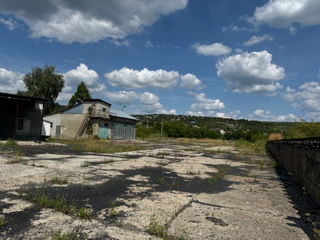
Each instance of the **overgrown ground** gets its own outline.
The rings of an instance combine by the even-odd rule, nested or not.
[[[312,239],[318,231],[319,211],[292,181],[281,168],[274,169],[275,163],[263,153],[263,143],[250,144],[245,142],[234,143],[220,140],[170,139],[163,138],[150,141],[123,142],[119,141],[62,141],[38,145],[17,145],[11,142],[0,145],[0,239],[158,239]]]

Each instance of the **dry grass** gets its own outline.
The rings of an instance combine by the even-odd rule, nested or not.
[[[75,151],[84,152],[109,153],[124,152],[142,150],[146,148],[143,145],[128,141],[122,141],[100,140],[55,140],[55,142],[57,142],[65,144],[70,146],[71,150]]]

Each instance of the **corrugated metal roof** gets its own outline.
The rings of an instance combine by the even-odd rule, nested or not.
[[[116,117],[129,119],[138,121],[139,119],[136,118],[130,115],[129,114],[122,111],[116,110],[110,110],[110,115]]]

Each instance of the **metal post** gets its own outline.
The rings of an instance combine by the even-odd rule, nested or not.
[[[15,140],[16,136],[17,122],[18,113],[19,107],[19,103],[17,100],[16,109],[15,122],[14,129],[13,140]]]

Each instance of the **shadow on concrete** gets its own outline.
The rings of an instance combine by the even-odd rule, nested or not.
[[[112,203],[118,198],[129,199],[135,199],[139,200],[148,197],[152,198],[152,194],[158,192],[169,192],[176,191],[193,194],[206,193],[211,193],[215,194],[229,190],[231,185],[240,183],[234,182],[223,178],[219,179],[211,184],[208,184],[208,179],[203,179],[197,176],[189,177],[180,176],[176,173],[160,166],[161,167],[145,167],[137,169],[118,170],[113,169],[121,174],[112,178],[111,177],[97,172],[91,181],[99,180],[101,183],[91,185],[77,184],[70,184],[66,186],[61,186],[49,184],[27,184],[21,187],[25,193],[35,193],[44,194],[54,200],[58,196],[65,198],[69,205],[74,204],[79,208],[88,205],[92,208],[93,212],[92,218],[95,218],[100,211],[104,209],[108,209],[112,207]],[[14,229],[14,233],[8,230],[9,236],[23,231],[29,227],[31,223],[31,219],[35,217],[41,209],[34,207],[21,212],[13,213],[9,216],[14,224],[10,229]],[[111,219],[108,215],[104,216],[104,222],[114,223],[118,217],[123,217],[125,213],[120,213]],[[16,199],[20,196],[4,192],[0,193],[1,199],[6,198]],[[242,174],[243,170],[238,167],[230,167],[230,174]],[[132,180],[134,176],[141,176],[148,181]],[[138,188],[143,186],[144,191],[135,192],[132,188]],[[0,214],[9,206],[0,205]],[[117,205],[128,205],[124,202],[118,202]],[[219,168],[219,165],[212,165],[211,168]],[[127,207],[135,207],[134,203]],[[112,172],[112,169],[107,170]]]
[[[294,181],[293,176],[288,174],[285,168],[278,166],[275,170],[281,181],[284,188],[294,207],[297,211],[299,218],[289,216],[287,218],[290,222],[294,222],[294,224],[288,224],[291,226],[297,227],[302,229],[306,233],[310,239],[314,239],[314,235],[312,222],[319,225],[320,223],[320,207],[316,205],[313,201],[303,189]]]

